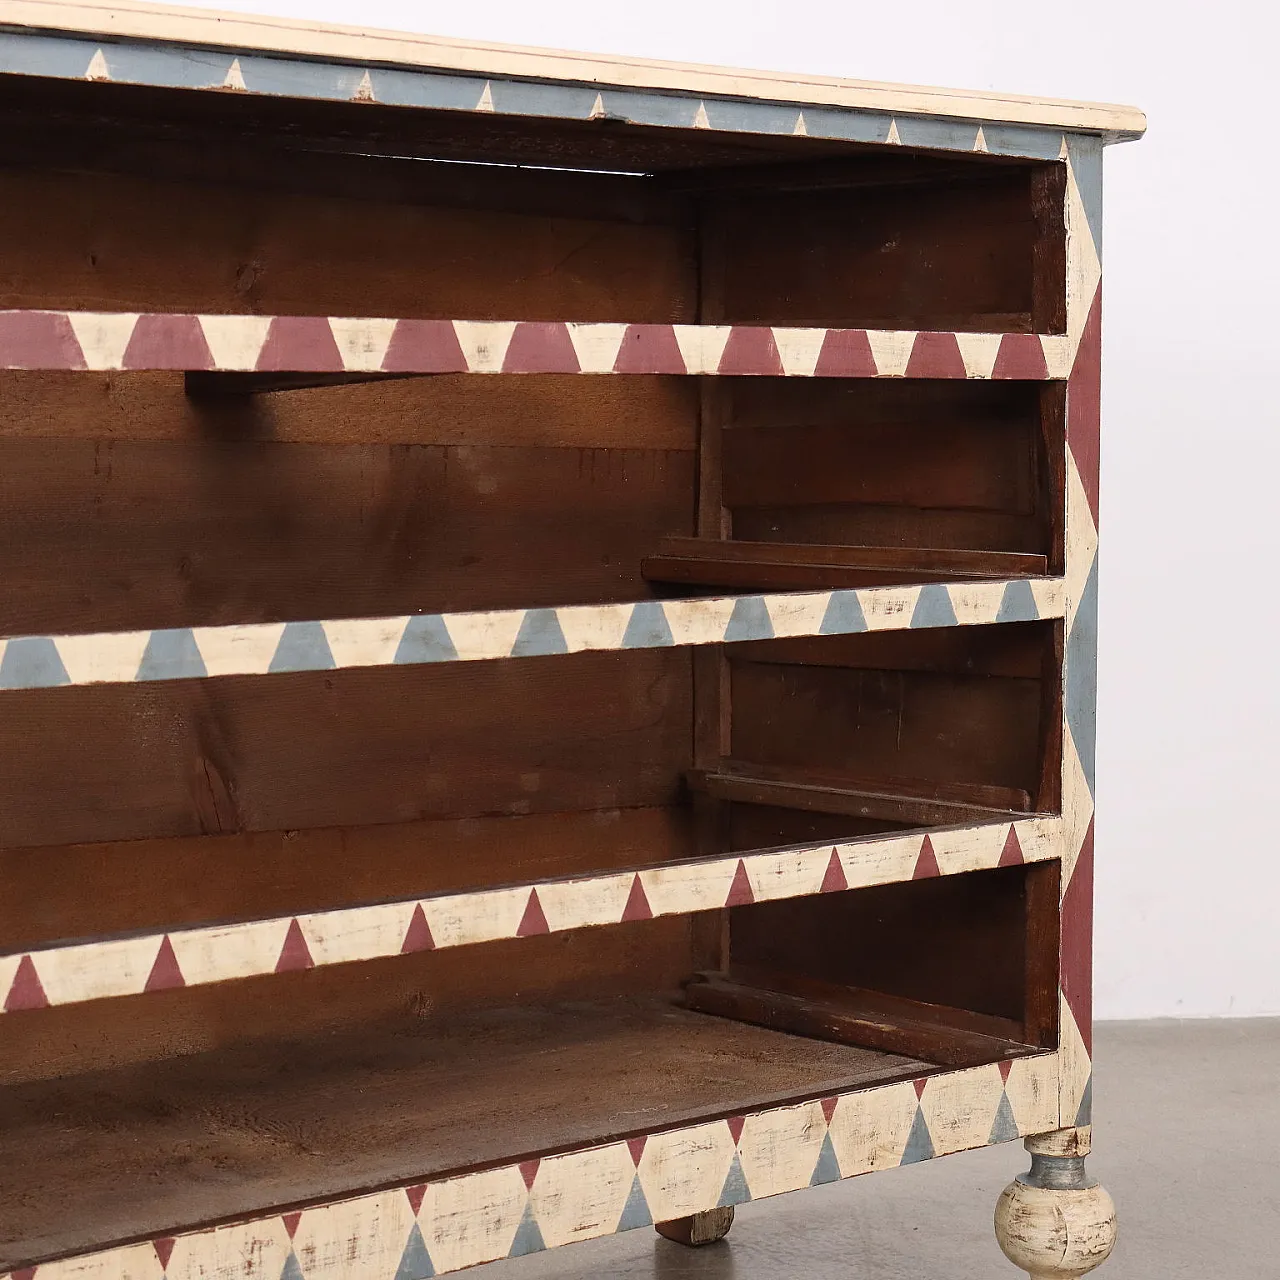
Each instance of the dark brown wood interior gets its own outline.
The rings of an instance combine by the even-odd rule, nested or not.
[[[331,104],[34,82],[6,88],[0,116],[0,307],[614,321],[699,321],[1003,331],[1061,328],[1040,259],[1063,241],[1062,165],[877,150],[808,139],[691,137],[691,132],[595,123],[514,121],[368,105],[358,112]],[[719,168],[737,176],[732,194],[714,189]],[[431,163],[431,158],[484,160],[485,167]],[[492,161],[566,168],[493,168]]]
[[[0,1073],[0,1265],[10,1267],[134,1238],[148,1238],[243,1215],[519,1159],[756,1108],[929,1074],[944,1066],[998,1060],[1052,1045],[1056,968],[1044,968],[1044,944],[1056,936],[1056,863],[733,908],[726,954],[719,912],[494,943],[72,1007],[6,1015],[6,1052]],[[782,1011],[729,1008],[687,1011],[709,984],[696,975],[723,970],[737,992],[780,992]],[[877,1018],[792,1025],[817,991]],[[76,1196],[57,1194],[74,1168]]]
[[[727,973],[748,979],[763,972],[872,991],[927,1004],[983,1014],[1031,1029],[1026,1042],[1035,1044],[1049,1020],[1056,997],[1056,966],[1045,981],[1029,965],[1039,963],[1038,943],[1057,934],[1056,863],[955,875],[730,909]]]
[[[913,795],[995,809],[1051,809],[1056,798],[1052,783],[1058,760],[1055,712],[1045,693],[1054,683],[1055,624],[1031,623],[988,628],[951,628],[758,642],[726,647],[732,711],[728,756],[734,771],[750,774],[756,765],[765,768],[761,779],[812,779],[865,791]]]
[[[647,559],[670,539],[696,532],[700,398],[696,378],[448,376],[203,401],[186,397],[180,374],[12,373],[0,375],[0,556],[9,589],[0,603],[0,631],[9,634],[166,627],[630,600],[668,591]],[[715,394],[726,401],[720,479],[727,522],[736,542],[843,547],[850,571],[859,584],[1053,572],[1061,566],[1061,395],[1023,383],[723,379]],[[681,588],[792,589],[856,584],[830,569],[736,566],[728,583],[721,566],[696,564]]]
[[[1059,390],[1026,383],[950,381],[807,382],[726,379],[727,404],[723,412],[723,504],[730,516],[732,537],[745,541],[1034,553],[1047,556],[1052,571],[1060,571],[1062,553],[1058,533],[1062,501],[1059,458],[1065,427]]]
[[[8,695],[0,732],[0,944],[7,951],[67,939],[278,915],[667,862],[694,856],[1002,817],[1052,806],[1056,767],[1054,624],[1011,625],[745,643],[703,656],[727,665],[726,743],[720,755],[697,762],[694,653],[677,648],[482,662],[40,690]],[[698,813],[709,770],[719,819]]]

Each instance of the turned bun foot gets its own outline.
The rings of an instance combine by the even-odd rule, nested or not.
[[[1033,1166],[1004,1191],[995,1210],[995,1228],[998,1241],[1007,1258],[1035,1280],[1076,1280],[1104,1263],[1112,1251],[1117,1233],[1115,1206],[1109,1194],[1085,1173],[1085,1157],[1091,1148],[1089,1128],[1063,1130],[1025,1140]]]
[[[654,1224],[656,1231],[665,1238],[687,1246],[695,1247],[712,1243],[726,1237],[734,1220],[734,1207],[728,1206],[711,1209],[686,1217]]]

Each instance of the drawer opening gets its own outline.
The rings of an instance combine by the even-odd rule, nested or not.
[[[6,1061],[0,1098],[0,1195],[7,1209],[0,1231],[0,1265],[10,1269],[99,1247],[538,1156],[758,1109],[926,1077],[962,1065],[1004,1062],[1045,1050],[1054,1041],[1046,993],[1056,974],[1056,863],[797,900],[505,942],[6,1017]]]

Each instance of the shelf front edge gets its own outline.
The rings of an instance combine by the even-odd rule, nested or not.
[[[222,1226],[117,1247],[16,1271],[0,1280],[192,1280],[243,1268],[251,1258],[255,1274],[312,1280],[340,1280],[356,1269],[371,1280],[414,1280],[757,1199],[1056,1130],[1060,1054],[1046,1053],[769,1108],[417,1184],[405,1185]]]
[[[1069,335],[749,326],[397,319],[353,317],[102,313],[50,310],[0,310],[0,369],[79,370],[171,370],[210,373],[421,374],[466,373],[650,374],[799,377],[1061,380],[1069,375],[1075,347]]]
[[[564,655],[589,651],[617,651],[899,630],[1036,621],[1063,617],[1066,606],[1065,581],[1059,578],[1017,578],[1000,580],[644,601],[609,604],[144,630],[138,631],[0,638],[0,692],[95,684],[113,684]]]
[[[1059,816],[1031,815],[1017,820],[868,837],[469,892],[265,919],[80,942],[0,956],[0,1010],[13,1013],[445,948],[676,915],[1048,860],[1061,856],[1063,821]]]

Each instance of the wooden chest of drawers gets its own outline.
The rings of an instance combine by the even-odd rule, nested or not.
[[[1110,1249],[1109,1202],[1082,1174],[1088,1140],[1102,146],[1142,132],[1135,110],[499,49],[170,10],[5,0],[0,14],[0,977],[0,1272],[42,1280],[412,1280],[642,1225],[694,1244],[724,1235],[737,1203],[992,1143],[1028,1138],[1035,1168],[1000,1208],[1002,1244],[1033,1275],[1081,1275]]]

